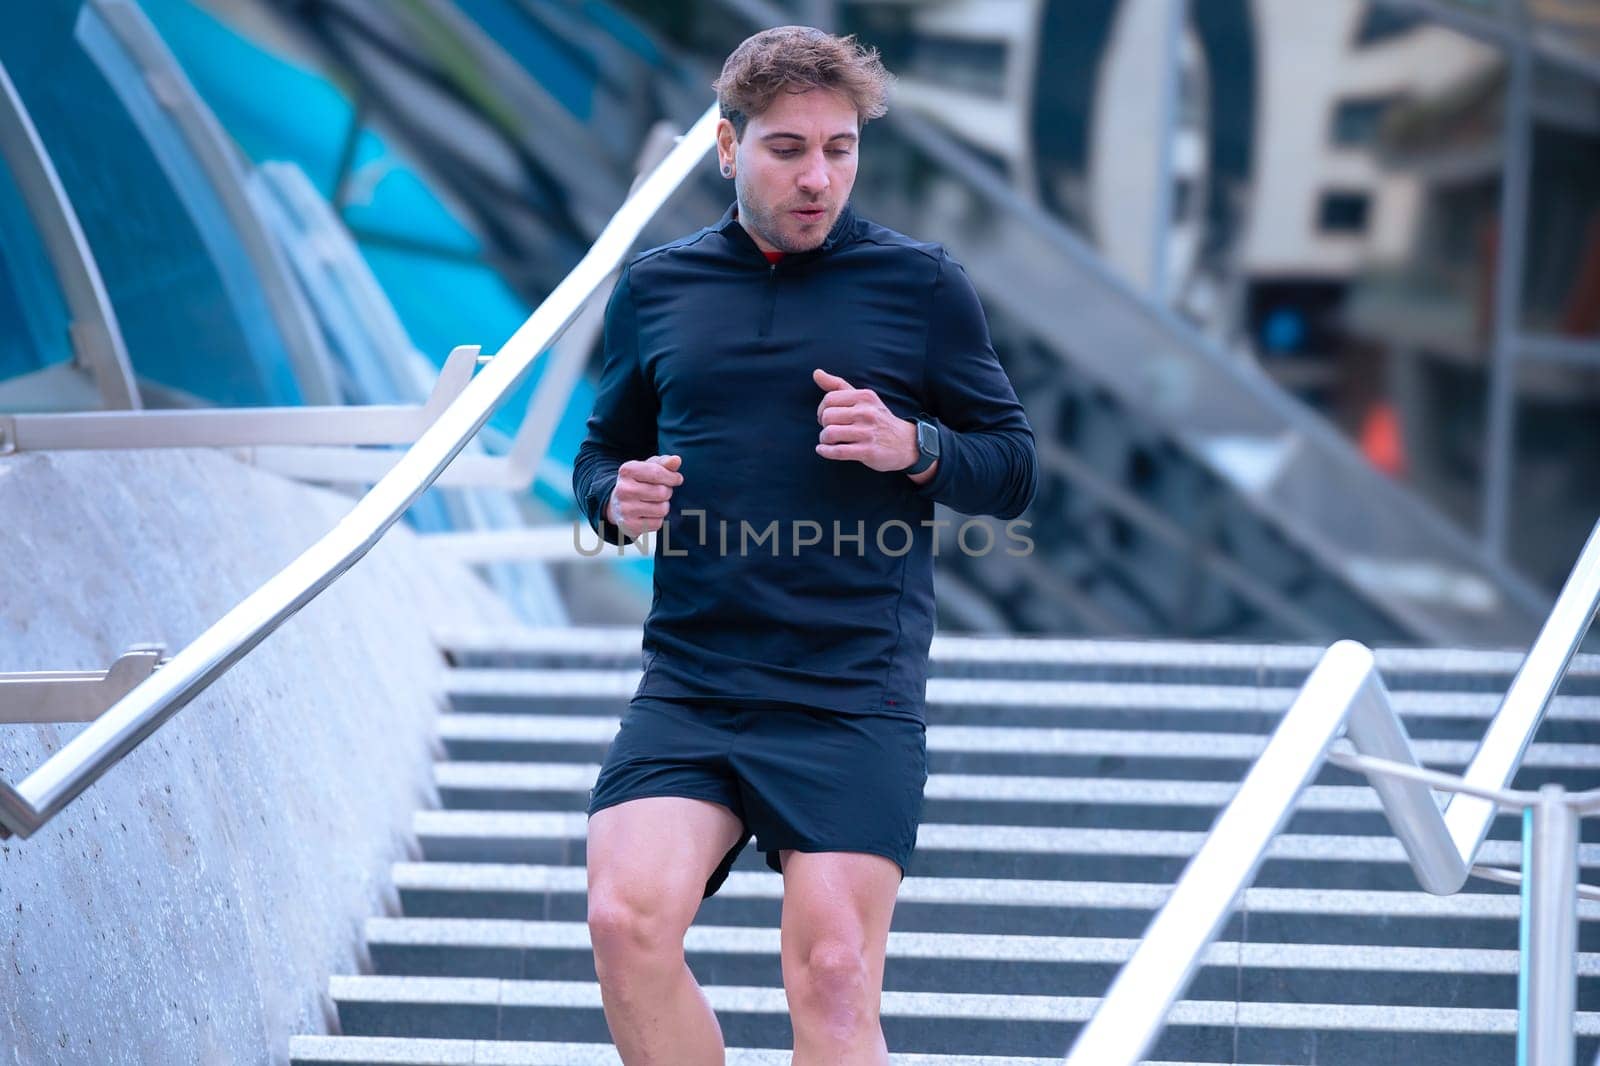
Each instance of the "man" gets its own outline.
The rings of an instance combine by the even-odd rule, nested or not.
[[[684,958],[684,932],[751,836],[783,879],[780,962],[794,1029],[794,1066],[855,1066],[889,1061],[878,1016],[886,941],[896,894],[915,842],[927,772],[923,700],[933,622],[934,501],[964,513],[1014,518],[1033,500],[1037,479],[1032,430],[995,356],[972,283],[938,245],[920,243],[857,216],[849,205],[864,122],[883,115],[890,78],[874,52],[808,27],[783,27],[754,35],[731,54],[718,81],[720,172],[735,183],[736,201],[718,224],[630,260],[607,307],[601,387],[574,470],[574,491],[593,528],[618,545],[655,532],[654,600],[643,633],[644,673],[590,796],[587,845],[588,919],[607,1021],[627,1066],[705,1066],[724,1062],[722,1033]]]

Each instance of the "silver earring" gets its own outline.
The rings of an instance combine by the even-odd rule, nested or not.
[[[724,164],[721,169],[721,171],[724,177],[731,177],[733,172],[730,165]]]

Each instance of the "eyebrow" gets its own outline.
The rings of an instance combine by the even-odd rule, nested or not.
[[[790,139],[804,142],[806,138],[802,134],[782,131],[765,134],[760,140],[767,142],[780,139]],[[858,139],[858,134],[851,132],[838,132],[828,138],[829,143],[843,139],[855,143]]]

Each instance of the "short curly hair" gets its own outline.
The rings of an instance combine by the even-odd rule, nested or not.
[[[854,36],[839,37],[811,27],[794,25],[766,29],[747,38],[729,55],[718,79],[711,85],[717,92],[721,115],[732,123],[737,138],[742,138],[750,118],[764,114],[780,90],[800,91],[815,86],[838,91],[853,102],[861,125],[887,114],[887,96],[895,78],[884,68],[877,50],[860,45]]]

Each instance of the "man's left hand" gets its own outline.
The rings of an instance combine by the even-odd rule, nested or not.
[[[891,413],[872,389],[855,389],[844,379],[816,368],[812,378],[825,393],[817,409],[817,419],[822,428],[815,451],[824,458],[859,461],[876,471],[899,472],[917,461],[916,424]]]

